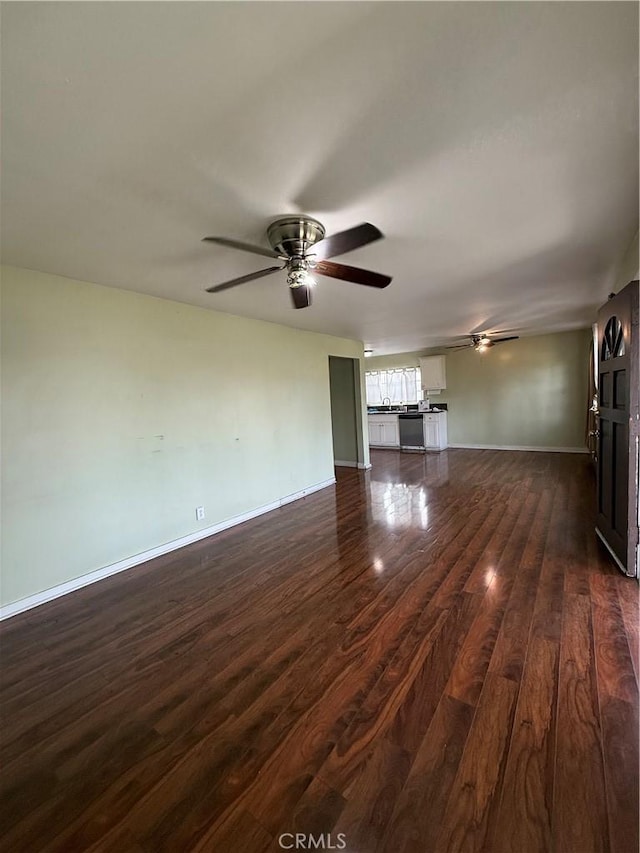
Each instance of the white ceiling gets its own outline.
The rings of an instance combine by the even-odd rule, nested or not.
[[[638,4],[629,2],[507,3],[330,2],[70,3],[3,3],[2,48],[3,262],[164,297],[209,308],[362,340],[378,354],[423,348],[475,330],[518,330],[524,334],[587,326],[614,283],[623,256],[638,228]],[[335,260],[393,275],[391,287],[381,291],[320,277],[313,307],[295,312],[290,306],[284,272],[214,296],[203,291],[212,284],[271,265],[266,258],[200,242],[204,235],[223,235],[266,245],[265,228],[274,217],[299,211],[321,219],[329,234],[370,220],[387,238]]]

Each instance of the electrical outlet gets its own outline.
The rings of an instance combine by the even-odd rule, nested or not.
[[[200,521],[204,520],[205,516],[205,510],[204,506],[199,506],[201,507],[196,507],[196,521]]]

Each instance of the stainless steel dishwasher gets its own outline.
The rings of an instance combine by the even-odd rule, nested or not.
[[[413,412],[411,413],[402,413],[398,415],[400,449],[411,451],[425,451],[424,425],[423,414]]]

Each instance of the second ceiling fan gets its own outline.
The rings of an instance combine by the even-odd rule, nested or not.
[[[276,220],[267,228],[267,238],[271,248],[249,244],[230,238],[213,236],[202,238],[206,242],[211,242],[283,261],[282,265],[269,267],[207,288],[207,292],[216,293],[283,270],[287,270],[287,280],[295,309],[311,306],[311,288],[315,283],[311,275],[313,273],[376,288],[383,288],[391,284],[391,277],[371,271],[334,262],[327,259],[362,247],[383,237],[379,229],[369,223],[365,223],[327,237],[323,225],[313,218],[304,216],[291,216]]]
[[[447,349],[469,348],[470,347],[474,348],[476,351],[481,352],[499,343],[520,339],[519,336],[512,336],[496,338],[493,338],[485,333],[469,335],[470,340],[466,343],[447,347]]]

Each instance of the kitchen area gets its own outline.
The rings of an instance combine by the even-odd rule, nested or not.
[[[388,397],[384,398],[380,404],[368,405],[368,434],[370,447],[393,449],[409,452],[441,451],[447,448],[447,404],[443,403],[439,405],[432,403],[430,397],[446,389],[446,372],[445,355],[424,357],[420,359],[420,377],[423,399],[416,402],[395,403]]]

